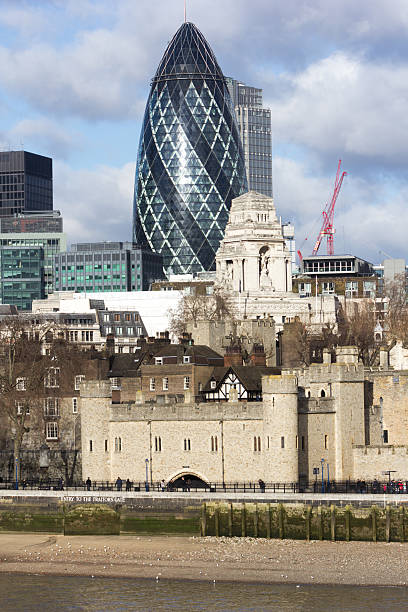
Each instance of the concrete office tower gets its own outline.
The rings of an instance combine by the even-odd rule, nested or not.
[[[167,48],[153,79],[142,128],[135,179],[134,204],[134,242],[140,245],[148,245],[156,252],[162,255],[166,272],[176,274],[195,273],[215,269],[215,255],[223,235],[232,199],[247,191],[247,184],[243,152],[226,80],[208,43],[193,23],[184,23],[177,32]]]
[[[272,144],[271,121],[271,110],[263,107],[262,89],[249,86],[231,78],[226,78],[235,110],[238,125],[244,152],[247,177],[249,190],[258,192],[271,197],[273,193],[272,180]]]
[[[0,153],[0,217],[8,216],[18,213],[37,211],[53,211],[53,203],[52,159],[47,157],[24,151],[9,151]]]

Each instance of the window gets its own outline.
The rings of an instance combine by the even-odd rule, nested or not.
[[[254,436],[254,452],[260,452],[261,450],[261,438],[258,436]]]
[[[114,317],[114,321],[116,322],[120,322],[121,318],[120,319],[120,314],[115,314]]]
[[[44,385],[49,388],[58,388],[59,386],[60,374],[60,368],[49,368],[46,377],[44,381]]]
[[[185,377],[184,378],[184,390],[186,390],[190,389],[190,378],[191,377],[187,376]]]
[[[30,413],[30,407],[27,405],[25,405],[25,402],[21,400],[16,400],[15,404],[16,408],[17,415],[22,415],[25,407],[25,411],[26,415],[29,415]]]
[[[383,433],[383,440],[385,444],[388,444],[389,442],[388,430],[384,430]]]
[[[311,283],[301,282],[298,285],[298,289],[299,295],[303,297],[310,296],[311,296]]]
[[[155,365],[162,365],[163,363],[163,358],[161,357],[156,357],[155,360]]]
[[[211,436],[211,451],[214,452],[218,452],[218,437],[216,436]]]
[[[110,320],[110,315],[108,314],[104,314],[103,318],[104,320],[104,322],[109,322]]]
[[[108,452],[108,441],[106,438],[104,442],[105,452]]]
[[[127,330],[127,335],[131,336],[134,335],[134,331],[133,327],[128,327]]]
[[[356,281],[346,281],[346,285],[345,289],[346,297],[357,297],[358,295],[358,282]]]
[[[323,397],[323,399],[326,395],[325,391],[322,389],[320,392],[320,397]]]
[[[76,375],[74,381],[74,386],[75,390],[80,390],[80,387],[81,383],[85,380],[85,375]]]
[[[190,363],[190,356],[185,356],[187,355],[183,356],[183,363],[186,364]]]
[[[161,443],[161,437],[157,436],[155,438],[155,451],[157,452],[161,452],[162,448]]]
[[[217,388],[216,387],[216,381],[212,380],[211,380],[210,384],[210,388],[213,389]]]
[[[92,452],[93,452],[93,441],[91,440],[89,440],[89,451]]]
[[[284,449],[285,447],[285,440],[283,435],[281,438],[281,448]]]
[[[335,283],[333,282],[322,282],[322,294],[333,294],[335,291]]]
[[[44,399],[44,412],[45,416],[59,416],[59,398],[52,397],[48,397]]]
[[[16,390],[19,391],[25,391],[26,389],[26,379],[25,377],[21,377],[16,379]]]
[[[150,391],[155,391],[155,378],[150,378]]]
[[[122,444],[121,437],[115,437],[115,452],[121,452],[122,448]]]
[[[327,449],[328,449],[328,436],[329,435],[325,434],[324,439],[324,448]]]
[[[119,389],[121,388],[120,379],[117,377],[113,377],[110,379],[111,385],[111,389]]]
[[[73,414],[77,414],[78,412],[78,399],[77,397],[73,397],[72,400],[72,410]]]
[[[295,440],[295,444],[297,450],[298,448],[298,436],[296,435]]]
[[[162,389],[164,390],[168,390],[169,388],[169,381],[168,377],[166,377],[162,379]]]
[[[190,451],[191,449],[191,440],[189,439],[184,439],[184,450],[186,451]]]
[[[123,328],[121,327],[117,327],[116,330],[116,334],[118,335],[122,335],[123,333]]]
[[[55,422],[48,422],[46,425],[46,439],[51,440],[58,439],[58,424]]]
[[[305,450],[305,438],[303,435],[301,438],[301,449],[304,450]]]

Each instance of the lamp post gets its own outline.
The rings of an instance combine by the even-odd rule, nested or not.
[[[145,488],[146,492],[150,491],[149,490],[148,473],[148,468],[149,460],[147,457],[145,460],[146,475]]]
[[[321,460],[322,479],[322,487],[321,492],[323,493],[325,492],[324,483],[324,463],[325,461],[323,457]]]
[[[17,490],[19,489],[18,474],[18,458],[16,455],[15,460],[15,489]]]
[[[330,491],[330,481],[329,468],[329,464],[328,462],[326,463],[327,467],[327,489],[329,493]]]

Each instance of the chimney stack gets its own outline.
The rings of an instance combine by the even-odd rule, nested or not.
[[[240,346],[234,346],[230,346],[226,347],[226,352],[224,356],[224,367],[237,366],[243,366],[243,360]]]
[[[253,366],[266,366],[266,356],[264,348],[264,346],[260,344],[254,344],[250,356],[250,364]]]

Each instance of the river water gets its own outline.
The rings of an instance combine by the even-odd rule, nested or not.
[[[317,612],[379,610],[393,611],[408,610],[408,589],[400,587],[394,588],[368,587],[272,585],[233,583],[213,583],[180,581],[160,581],[127,579],[8,575],[2,574],[0,578],[0,610],[17,612],[24,611],[85,611],[89,612],[122,611],[186,611],[190,612],[207,611],[223,612],[276,610],[285,612],[310,611]]]

